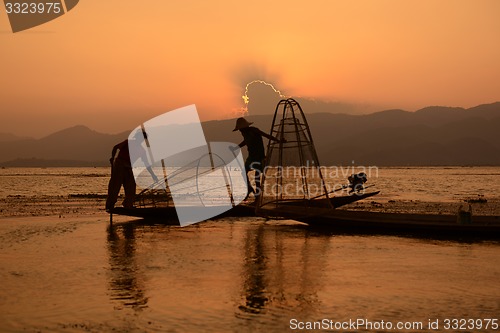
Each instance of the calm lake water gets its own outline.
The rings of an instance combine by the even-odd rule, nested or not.
[[[226,332],[342,331],[405,332],[499,332],[500,328],[494,328],[500,319],[500,242],[467,242],[387,236],[355,236],[316,231],[292,221],[268,221],[258,218],[226,218],[181,228],[121,218],[110,228],[106,214],[69,218],[45,217],[0,219],[0,332]],[[500,184],[500,168],[391,168],[379,170],[379,177],[369,179],[384,191],[384,198],[457,200],[461,196],[498,195]],[[0,172],[1,198],[10,195],[59,195],[106,192],[108,169],[50,169],[5,169]],[[326,330],[307,330],[298,328],[320,321]],[[360,323],[356,328],[335,329],[348,321]],[[476,320],[455,323],[459,329],[447,328],[447,320]],[[437,329],[429,329],[429,321],[437,324]],[[413,329],[397,329],[396,325],[405,325]],[[17,187],[28,182],[39,186]]]
[[[425,167],[403,168],[376,168],[330,167],[322,171],[331,187],[347,184],[347,177],[354,172],[365,171],[368,175],[368,181],[366,185],[375,185],[371,188],[383,191],[376,197],[380,200],[398,199],[403,200],[415,200],[445,202],[455,201],[480,195],[491,198],[500,198],[500,167]],[[10,195],[33,196],[46,196],[93,193],[98,194],[106,194],[110,172],[110,168],[98,167],[100,168],[12,168],[0,169],[0,198],[4,198]]]

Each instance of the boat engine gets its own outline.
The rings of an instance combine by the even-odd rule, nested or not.
[[[360,192],[358,191],[364,190],[364,185],[367,181],[367,177],[366,173],[362,172],[355,174],[353,174],[348,177],[349,185],[348,185],[351,189],[349,193],[356,192]]]

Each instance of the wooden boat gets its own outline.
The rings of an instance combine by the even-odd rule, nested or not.
[[[174,204],[172,202],[170,205],[162,207],[140,207],[132,208],[116,207],[112,210],[112,214],[122,215],[147,219],[164,220],[166,224],[178,225],[177,215]],[[223,213],[216,216],[215,218],[230,217],[256,217],[254,202],[244,202]],[[329,199],[334,207],[340,207],[375,195],[379,193],[378,191],[358,195],[356,194],[345,196],[333,197]],[[313,201],[315,203],[305,202],[302,200],[292,201],[286,204],[298,207],[313,205],[320,207],[324,206],[323,201],[325,199],[318,199]],[[210,207],[203,207],[204,210],[210,210]],[[201,209],[196,207],[189,207],[189,209]],[[219,211],[218,207],[213,207],[213,209]]]
[[[337,209],[330,209],[311,207],[307,208],[294,206],[277,208],[272,206],[260,208],[261,216],[272,217],[289,218],[306,223],[313,227],[336,232],[342,232],[368,234],[407,234],[434,237],[448,237],[500,239],[500,216],[492,216],[470,215],[469,219],[461,219],[459,214],[455,215],[447,214],[422,214],[377,212]]]
[[[291,219],[305,223],[314,228],[335,232],[355,234],[399,234],[429,237],[500,239],[500,216],[491,216],[471,215],[470,220],[460,221],[460,215],[440,214],[389,213],[383,212],[357,211],[342,209],[328,209],[295,201],[286,203],[281,203],[279,207],[270,204],[260,208],[256,215],[254,203],[245,202],[214,218],[231,217],[250,217],[259,216],[268,218]],[[174,205],[168,207],[146,208],[138,208],[126,209],[122,207],[116,207],[111,213],[136,217],[154,221],[158,223],[173,225],[179,225]],[[354,199],[350,196],[332,198],[333,202],[346,202]]]

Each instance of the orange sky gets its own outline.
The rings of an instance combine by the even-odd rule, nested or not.
[[[11,33],[6,13],[0,11],[0,109],[2,113],[0,131],[38,137],[72,125],[83,124],[99,131],[115,133],[133,128],[141,122],[172,109],[195,103],[203,120],[226,118],[243,105],[241,97],[246,82],[255,79],[269,80],[287,95],[373,105],[374,109],[399,108],[413,110],[430,105],[469,107],[500,100],[500,0],[339,1],[331,0],[295,1],[174,1],[152,0],[141,1],[115,0],[98,1],[86,0],[65,15],[44,25],[16,34]]]

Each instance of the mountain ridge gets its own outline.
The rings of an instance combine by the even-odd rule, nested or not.
[[[428,107],[412,112],[397,109],[387,110],[365,115],[352,115],[340,113],[314,113],[304,109],[309,123],[320,161],[324,165],[350,165],[354,160],[356,164],[375,165],[500,165],[500,101],[466,109],[454,107]],[[81,124],[55,132],[40,139],[26,138],[8,141],[0,141],[0,166],[16,166],[16,161],[24,166],[29,166],[31,160],[49,167],[52,160],[55,166],[62,163],[76,165],[79,161],[87,167],[89,162],[98,165],[106,165],[114,145],[127,138],[129,131],[113,134],[100,133]],[[225,141],[237,143],[243,141],[239,132],[233,132],[235,119],[206,121],[202,123],[207,141]],[[247,119],[266,132],[271,128],[272,115],[247,116]]]

